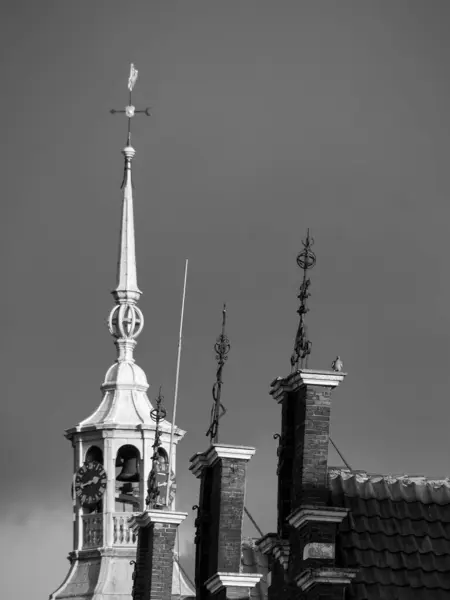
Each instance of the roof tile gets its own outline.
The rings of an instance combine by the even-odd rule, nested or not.
[[[353,600],[441,600],[450,598],[450,480],[428,480],[423,477],[369,475],[365,473],[331,469],[329,473],[333,505],[350,508],[349,516],[340,527],[337,542],[337,554],[343,566],[359,566],[360,570],[354,583],[350,586],[348,597]]]

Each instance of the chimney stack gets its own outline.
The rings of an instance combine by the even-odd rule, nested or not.
[[[244,511],[247,465],[256,450],[251,447],[222,444],[212,444],[208,450],[202,453],[198,453],[192,457],[190,470],[201,481],[200,494],[196,524],[196,546],[195,579],[198,600],[243,600],[249,598],[250,591],[258,582],[262,575],[243,573],[241,564],[242,528]]]
[[[172,600],[172,583],[175,539],[178,527],[188,514],[167,510],[148,510],[130,518],[129,522],[138,539],[136,560],[133,581],[132,600]]]
[[[287,378],[278,378],[272,382],[270,394],[282,407],[282,425],[279,439],[278,492],[278,522],[276,534],[268,534],[257,542],[262,552],[272,557],[272,581],[269,591],[269,600],[273,600],[292,595],[292,591],[297,589],[299,598],[322,598],[341,600],[344,588],[356,574],[354,570],[337,567],[335,563],[335,544],[338,524],[348,515],[346,509],[329,506],[330,497],[327,476],[328,449],[330,425],[331,393],[343,380],[346,375],[342,372],[302,369],[291,373]]]

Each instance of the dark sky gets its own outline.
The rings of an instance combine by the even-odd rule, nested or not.
[[[188,432],[178,451],[178,509],[190,512],[198,497],[198,482],[188,471],[189,457],[205,448],[215,369],[213,344],[220,330],[222,302],[228,302],[228,331],[232,347],[224,373],[224,402],[228,411],[222,422],[222,442],[253,445],[258,449],[250,465],[247,506],[265,533],[275,527],[276,445],[271,435],[280,428],[280,409],[267,393],[272,378],[287,374],[297,322],[297,291],[301,275],[295,260],[307,227],[311,227],[318,263],[313,271],[308,325],[314,349],[309,366],[325,370],[339,353],[349,376],[333,397],[332,437],[353,467],[376,472],[403,472],[445,476],[448,472],[450,293],[448,228],[450,187],[448,160],[450,86],[449,2],[443,1],[232,1],[198,0],[63,2],[11,2],[3,10],[0,28],[2,167],[1,272],[3,393],[1,404],[1,581],[5,598],[45,597],[62,582],[68,568],[66,557],[72,543],[70,491],[73,453],[62,432],[89,415],[101,400],[99,388],[116,352],[104,322],[113,303],[109,292],[115,284],[125,119],[108,111],[125,106],[129,63],[133,61],[141,74],[135,89],[135,104],[153,107],[153,118],[136,120],[134,172],[138,275],[146,324],[136,351],[137,362],[147,373],[153,400],[161,383],[170,408],[173,396],[180,300],[185,258],[190,258],[177,424]],[[188,554],[192,517],[182,526],[182,551]],[[341,464],[333,451],[329,462]],[[190,572],[192,557],[183,557]]]

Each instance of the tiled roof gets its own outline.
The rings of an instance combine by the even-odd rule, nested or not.
[[[382,476],[340,469],[329,469],[329,477],[333,504],[351,509],[349,515],[340,528],[337,543],[337,561],[339,565],[350,567],[360,567],[356,580],[350,587],[346,597],[351,600],[450,600],[450,479],[433,480],[415,476]]]

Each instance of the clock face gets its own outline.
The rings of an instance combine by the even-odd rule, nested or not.
[[[106,473],[102,465],[95,461],[86,463],[78,469],[75,479],[75,493],[82,506],[90,506],[98,503],[102,497],[106,489],[107,478]]]

